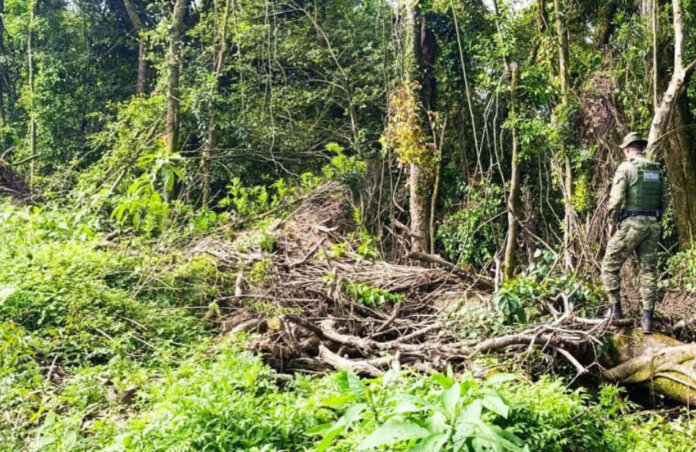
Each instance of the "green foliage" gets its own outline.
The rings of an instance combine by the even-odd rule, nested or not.
[[[325,179],[330,180],[341,180],[353,187],[358,187],[364,183],[366,163],[355,156],[346,156],[344,152],[344,148],[337,144],[332,142],[327,144],[326,148],[329,152],[334,154],[329,164],[322,167],[322,174]]]
[[[508,379],[502,375],[493,378],[487,385],[480,386],[471,376],[457,382],[451,373],[447,375],[437,374],[399,391],[399,377],[392,373],[378,379],[363,382],[351,373],[344,372],[337,376],[343,396],[327,400],[328,406],[343,406],[343,416],[333,423],[321,426],[312,432],[324,437],[315,450],[320,451],[327,450],[338,437],[347,435],[351,431],[360,432],[360,442],[356,444],[349,440],[344,447],[339,440],[339,450],[349,447],[356,447],[352,450],[371,450],[388,445],[390,450],[433,451],[483,451],[487,450],[514,451],[528,450],[516,436],[498,426],[495,422],[508,416],[509,406],[492,385]]]
[[[100,248],[97,219],[87,216],[76,216],[74,212],[20,208],[5,205],[0,208],[0,260],[3,264],[0,272],[0,405],[12,423],[0,423],[0,448],[23,441],[29,435],[37,438],[36,451],[71,447],[85,427],[83,420],[113,407],[112,397],[142,383],[144,374],[154,367],[165,369],[189,353],[190,343],[206,342],[211,330],[189,307],[204,304],[217,293],[215,267],[210,259],[167,257],[167,266],[159,270],[159,258],[145,252],[126,253]],[[60,430],[64,443],[56,442],[53,430]]]
[[[682,290],[691,293],[696,292],[696,246],[692,246],[687,249],[676,254],[669,259],[667,263],[667,269],[671,276],[669,279],[662,280],[660,284],[664,287]]]
[[[392,303],[400,303],[403,299],[403,295],[399,294],[394,294],[388,291],[381,289],[372,287],[366,284],[356,283],[344,283],[343,288],[349,296],[359,303],[372,307],[379,307],[387,302]]]
[[[170,156],[163,147],[155,154],[147,154],[141,157],[137,165],[146,171],[129,186],[125,197],[112,213],[112,217],[118,220],[121,225],[131,224],[136,230],[149,234],[161,231],[169,213],[169,203],[163,200],[160,190],[167,195],[173,193],[176,182],[184,178],[183,172],[178,165],[181,156],[175,153]]]
[[[375,240],[366,230],[361,230],[356,234],[359,239],[359,243],[356,252],[359,257],[366,260],[373,260],[379,257],[379,252],[376,248]]]
[[[233,208],[235,212],[241,216],[248,216],[260,213],[276,207],[287,193],[285,182],[283,179],[279,179],[272,188],[274,192],[270,195],[267,186],[262,186],[244,187],[240,178],[234,178],[227,187],[228,191],[228,196],[220,200],[219,207],[225,208],[229,207]]]
[[[441,226],[437,231],[437,239],[441,245],[445,255],[451,262],[466,262],[479,269],[490,262],[503,240],[502,223],[502,215],[505,211],[504,196],[500,188],[492,184],[483,184],[479,189],[465,185],[461,187],[461,191],[466,200],[460,209],[444,219]]]
[[[270,272],[273,267],[273,262],[267,259],[263,259],[254,263],[248,275],[247,280],[251,285],[258,285],[269,281],[271,277]]]
[[[606,386],[601,389],[598,403],[591,405],[590,396],[583,390],[570,391],[566,389],[562,381],[543,377],[539,382],[532,384],[517,384],[503,387],[502,392],[511,401],[510,414],[504,423],[508,430],[524,439],[531,450],[542,452],[555,452],[601,450],[609,452],[631,450],[624,429],[622,414],[632,406],[615,386]]]
[[[311,445],[311,439],[303,434],[329,413],[321,409],[315,397],[311,397],[310,388],[321,395],[322,387],[312,387],[307,379],[299,378],[283,391],[277,386],[275,374],[256,357],[244,352],[229,339],[214,357],[194,360],[185,363],[162,380],[148,388],[149,400],[147,409],[130,419],[112,443],[111,450],[137,451],[168,451],[173,449],[187,451],[206,449],[222,451],[239,450],[301,450]]]
[[[601,291],[569,270],[562,271],[558,265],[557,255],[550,251],[543,251],[539,249],[535,253],[536,262],[531,263],[528,269],[505,283],[493,296],[493,300],[504,315],[508,323],[520,322],[525,324],[530,317],[534,317],[540,314],[542,301],[555,303],[557,308],[562,308],[561,300],[563,296],[567,297],[569,303],[579,312],[584,312],[597,306],[602,303]]]

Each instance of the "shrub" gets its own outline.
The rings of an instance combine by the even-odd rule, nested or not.
[[[562,270],[557,265],[556,254],[550,251],[537,250],[534,256],[535,260],[525,271],[508,281],[494,294],[493,300],[504,315],[508,323],[519,322],[525,323],[531,317],[537,316],[541,312],[540,301],[555,303],[558,309],[562,309],[561,295],[566,295],[569,302],[580,312],[593,309],[601,303],[601,290],[569,270]]]
[[[501,244],[504,236],[502,226],[502,214],[505,210],[503,195],[502,191],[495,184],[484,184],[480,188],[463,185],[461,190],[466,201],[459,210],[444,219],[437,232],[437,239],[444,254],[450,261],[455,262],[463,261],[477,268],[481,268],[490,262]]]

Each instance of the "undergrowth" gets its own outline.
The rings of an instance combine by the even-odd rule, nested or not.
[[[685,413],[668,417],[637,411],[617,387],[605,386],[596,396],[581,390],[570,391],[562,379],[543,378],[536,382],[500,375],[483,382],[469,374],[428,376],[393,370],[376,379],[364,380],[346,372],[322,376],[280,375],[264,364],[261,357],[244,351],[245,338],[233,336],[219,338],[207,315],[218,299],[234,289],[234,276],[219,271],[211,260],[166,246],[166,238],[150,242],[131,237],[128,248],[110,245],[99,233],[101,219],[54,207],[41,209],[1,206],[0,217],[0,451],[297,451],[304,450],[527,451],[686,451],[696,426]],[[562,276],[536,277],[548,273],[543,260],[521,277],[546,295],[575,289],[578,304],[592,301],[593,293],[576,289],[579,282]],[[356,301],[375,308],[402,301],[398,296],[370,286],[353,284],[342,288]],[[267,271],[262,260],[250,272],[261,284]]]

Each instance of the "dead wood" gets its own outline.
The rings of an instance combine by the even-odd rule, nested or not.
[[[663,395],[673,400],[690,405],[696,403],[696,344],[685,344],[671,337],[659,333],[646,336],[634,330],[628,333],[615,334],[612,338],[612,343],[615,347],[614,352],[603,358],[611,363],[618,362],[615,366],[603,372],[603,378],[623,384],[641,385],[648,388],[655,393]]]
[[[437,255],[418,252],[411,252],[408,257],[412,259],[427,263],[434,264],[449,270],[453,273],[466,279],[473,282],[474,285],[481,289],[488,290],[492,290],[494,286],[492,279],[481,275],[476,275],[472,268],[464,263],[459,267],[449,262]]]
[[[384,371],[380,367],[388,366],[396,359],[392,356],[364,361],[354,360],[350,360],[332,352],[324,346],[320,344],[318,359],[328,364],[332,367],[339,370],[349,370],[359,374],[375,377],[379,376]]]
[[[223,238],[209,238],[195,245],[192,252],[214,256],[221,268],[234,273],[233,295],[219,298],[220,306],[233,312],[220,323],[224,332],[249,331],[262,334],[250,345],[254,350],[264,354],[269,364],[282,371],[322,372],[331,369],[347,369],[364,375],[375,376],[393,364],[430,372],[443,372],[449,364],[457,367],[488,353],[516,353],[535,347],[569,363],[578,375],[589,374],[622,384],[648,386],[658,393],[684,403],[696,403],[696,380],[693,374],[696,361],[696,345],[686,344],[662,335],[646,338],[633,330],[634,320],[630,319],[614,322],[604,319],[581,318],[575,314],[569,301],[573,294],[563,294],[552,299],[538,301],[543,314],[538,324],[522,326],[523,330],[511,328],[504,335],[482,339],[461,339],[462,324],[450,315],[464,303],[477,303],[490,310],[487,292],[473,292],[476,288],[491,287],[490,278],[474,274],[435,255],[412,252],[409,257],[435,267],[399,264],[361,256],[347,233],[354,227],[347,208],[350,203],[345,189],[333,183],[304,199],[294,211],[271,228],[276,237],[275,249],[271,253],[251,244],[254,230],[239,234],[236,243]],[[272,304],[274,314],[270,315],[251,307],[259,302]],[[613,346],[611,353],[600,352],[608,339]],[[396,296],[387,302],[378,290]],[[258,275],[258,264],[263,264],[264,274]],[[363,290],[372,296],[358,294]]]

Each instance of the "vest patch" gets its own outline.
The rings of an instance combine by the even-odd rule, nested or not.
[[[656,171],[644,171],[643,174],[643,180],[646,181],[659,181],[660,179],[660,173]]]

